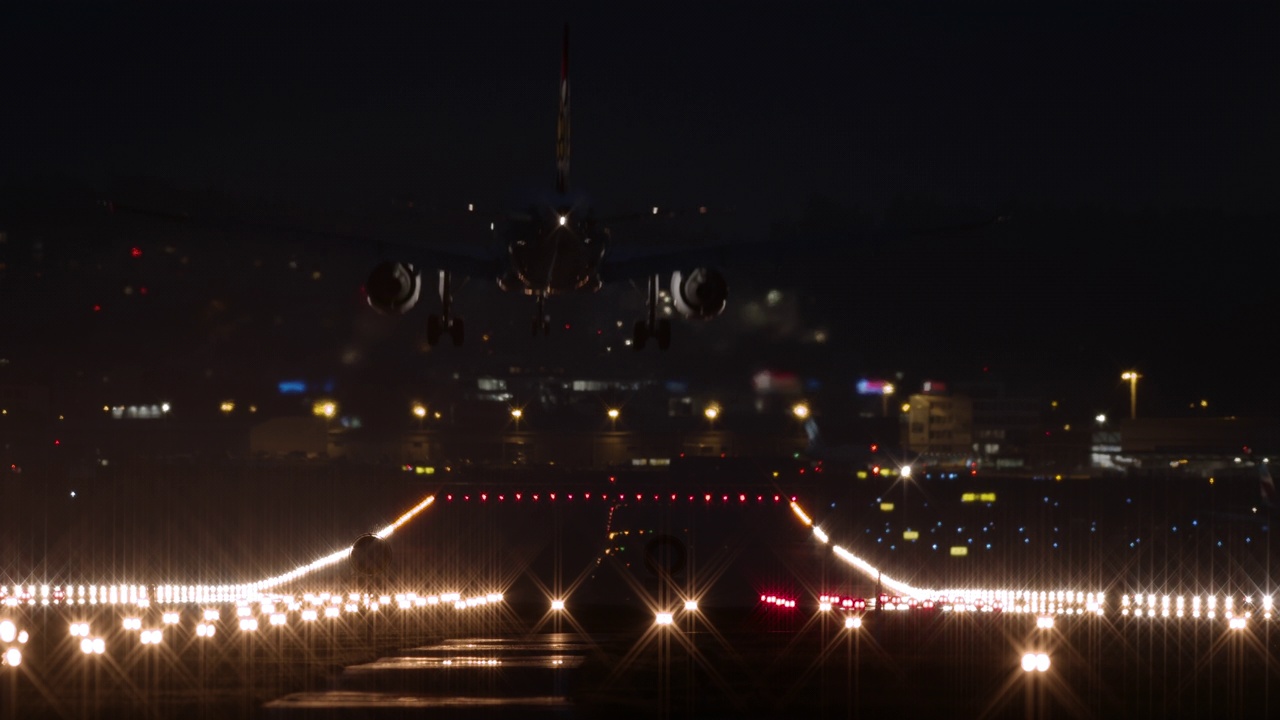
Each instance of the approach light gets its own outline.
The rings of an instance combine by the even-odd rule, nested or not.
[[[1050,659],[1048,654],[1044,653],[1034,653],[1028,652],[1022,656],[1021,662],[1021,666],[1024,672],[1046,672],[1050,666]]]

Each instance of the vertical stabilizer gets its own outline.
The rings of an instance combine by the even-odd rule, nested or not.
[[[568,71],[569,32],[567,22],[564,27],[560,95],[556,145],[557,165],[556,190],[561,195],[567,194],[569,186],[570,138],[570,101]]]

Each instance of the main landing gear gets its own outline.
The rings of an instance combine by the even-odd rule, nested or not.
[[[435,346],[446,331],[452,340],[454,346],[459,346],[463,343],[464,335],[464,325],[461,317],[451,317],[451,308],[452,302],[449,273],[445,271],[440,271],[438,288],[441,301],[442,310],[439,315],[430,315],[427,320],[427,341],[429,346]]]
[[[536,293],[536,309],[535,314],[532,320],[532,335],[536,337],[541,332],[544,336],[549,335],[550,325],[550,319],[545,309],[546,297],[545,293]]]
[[[647,319],[637,320],[634,326],[632,347],[637,351],[643,350],[649,338],[653,338],[660,350],[667,350],[670,345],[671,335],[671,324],[669,318],[657,318],[659,276],[655,274],[649,277],[647,296]]]

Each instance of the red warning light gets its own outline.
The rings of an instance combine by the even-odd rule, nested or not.
[[[874,443],[870,445],[870,452],[875,454],[878,450],[878,444]]]
[[[130,253],[131,257],[138,258],[142,256],[142,249],[136,246],[131,248]]]

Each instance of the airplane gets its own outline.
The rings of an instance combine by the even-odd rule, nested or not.
[[[455,347],[464,344],[464,319],[454,311],[453,290],[455,277],[492,279],[502,291],[534,297],[536,305],[531,324],[533,336],[550,334],[550,319],[546,308],[549,297],[600,291],[606,283],[643,282],[646,287],[646,312],[634,322],[631,346],[639,352],[652,340],[659,350],[669,349],[673,326],[663,309],[664,287],[675,310],[685,319],[707,321],[722,315],[728,303],[728,282],[722,269],[735,263],[774,266],[807,258],[819,263],[828,262],[832,241],[847,248],[854,238],[803,235],[755,242],[708,242],[617,251],[610,247],[611,231],[629,221],[652,217],[662,220],[678,214],[653,210],[610,219],[598,218],[581,197],[571,194],[569,180],[570,156],[569,26],[564,24],[556,137],[555,191],[543,206],[490,218],[468,206],[465,226],[452,225],[449,230],[470,233],[488,224],[489,239],[502,242],[463,242],[450,245],[392,242],[272,224],[247,223],[265,231],[311,235],[381,247],[402,247],[417,260],[385,259],[375,265],[362,288],[367,304],[382,315],[404,315],[418,305],[423,293],[423,265],[437,271],[436,291],[440,310],[427,316],[427,343],[434,347],[447,334]],[[169,221],[191,222],[197,219],[185,213],[150,210],[111,201],[99,202],[111,212],[124,211]],[[908,231],[911,235],[956,235],[1006,221],[1002,216],[963,225]],[[687,215],[702,218],[707,209],[699,207]],[[203,225],[228,226],[204,220]]]
[[[727,305],[728,287],[723,273],[712,265],[673,270],[674,263],[708,258],[697,251],[633,257],[613,262],[607,254],[611,228],[569,192],[570,155],[569,24],[564,25],[556,138],[555,192],[550,206],[504,217],[501,248],[488,253],[473,245],[466,249],[420,248],[416,250],[439,271],[436,291],[440,300],[440,312],[427,317],[427,343],[435,346],[446,333],[456,346],[464,343],[464,320],[454,312],[452,292],[454,274],[495,279],[500,290],[532,296],[537,303],[532,322],[533,335],[550,333],[550,319],[546,309],[548,297],[601,290],[606,281],[646,280],[646,316],[634,322],[632,347],[640,351],[651,338],[660,350],[668,349],[671,339],[671,321],[658,315],[663,276],[669,273],[669,287],[673,305],[686,318],[708,320],[721,314]],[[364,287],[368,305],[384,314],[401,315],[415,307],[422,292],[422,274],[417,265],[403,260],[387,260],[374,267]]]

